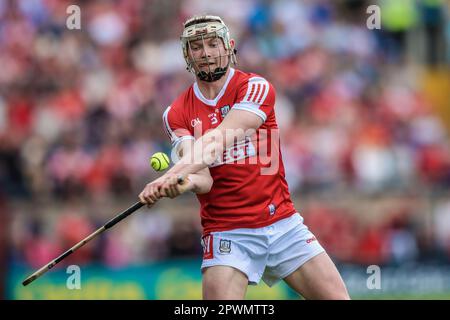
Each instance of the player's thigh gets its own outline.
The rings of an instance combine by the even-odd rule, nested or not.
[[[331,300],[338,299],[343,300],[350,299],[345,285],[336,267],[326,252],[322,252],[305,263],[283,280],[306,299],[320,299]]]
[[[203,299],[210,300],[228,300],[232,299],[239,300],[244,299],[248,284],[248,278],[243,272],[233,267],[217,265],[218,266],[214,266],[203,268],[202,290],[203,294]]]

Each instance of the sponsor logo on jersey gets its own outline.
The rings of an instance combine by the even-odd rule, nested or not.
[[[219,248],[219,252],[222,254],[229,254],[231,251],[231,240],[229,240],[221,239],[220,241]]]
[[[213,236],[209,234],[204,236],[203,236],[201,240],[201,244],[203,248],[203,259],[212,259],[213,257]]]
[[[229,163],[233,163],[243,159],[251,157],[256,155],[255,147],[252,142],[250,137],[247,137],[243,140],[226,149],[223,153],[222,159],[218,159],[209,167],[213,167]]]

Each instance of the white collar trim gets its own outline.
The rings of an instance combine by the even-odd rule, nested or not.
[[[234,75],[235,71],[235,69],[230,67],[230,72],[224,85],[219,93],[215,99],[211,100],[204,97],[199,88],[198,85],[197,80],[194,84],[193,87],[195,96],[200,100],[206,104],[214,107],[218,104],[217,103],[224,94],[227,88],[228,84]]]

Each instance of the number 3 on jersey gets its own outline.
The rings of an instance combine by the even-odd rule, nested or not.
[[[210,118],[212,126],[213,125],[214,125],[218,123],[217,115],[216,113],[212,113],[207,116]]]

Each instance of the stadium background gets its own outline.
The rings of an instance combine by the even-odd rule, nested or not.
[[[134,202],[144,184],[158,176],[148,165],[148,156],[157,151],[171,152],[160,118],[165,108],[193,79],[186,70],[178,39],[185,19],[193,14],[206,13],[221,15],[237,42],[239,68],[264,75],[277,89],[276,109],[288,182],[297,208],[338,265],[353,298],[450,298],[450,14],[449,1],[432,0],[358,1],[281,1],[116,0],[90,1],[38,0],[0,0],[0,298],[10,299],[200,299],[200,227],[197,202],[191,194],[176,200],[163,200],[153,210],[143,209],[94,241],[25,289],[19,283],[32,271],[39,268]],[[249,289],[248,299],[282,299],[297,298],[283,283],[270,290],[265,284]],[[66,267],[73,264],[81,266],[81,290],[66,289]],[[381,7],[382,30],[368,30],[366,8],[373,3]],[[73,3],[81,7],[81,30],[66,29],[67,7]],[[369,290],[366,285],[368,265],[381,267],[381,290]]]

